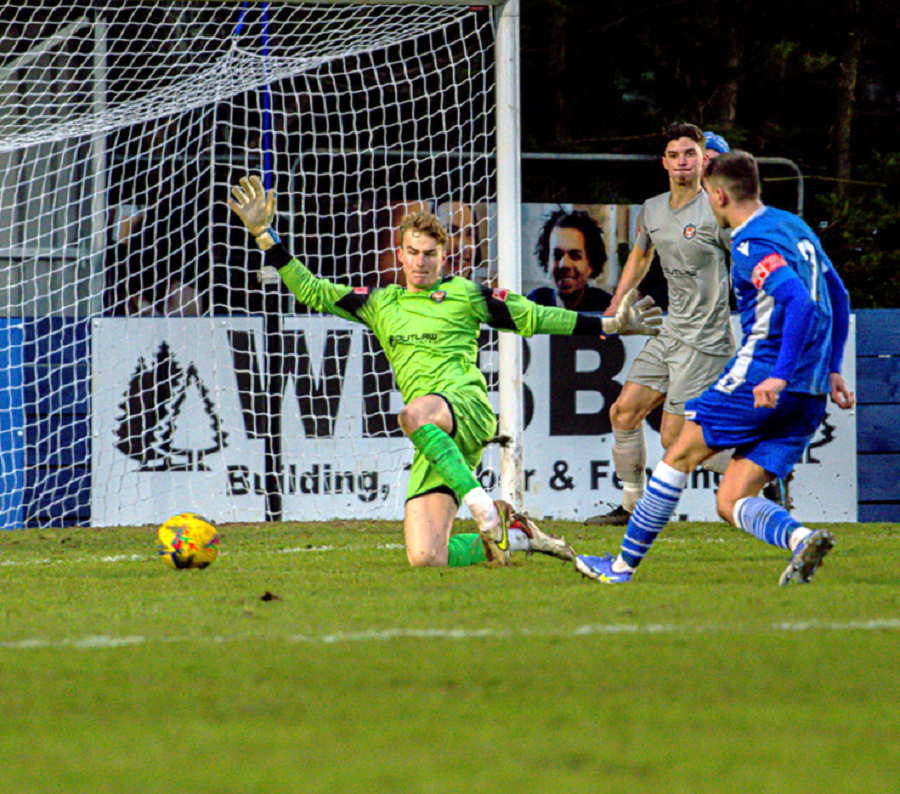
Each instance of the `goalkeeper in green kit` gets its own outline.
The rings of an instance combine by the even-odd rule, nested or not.
[[[448,234],[432,213],[421,211],[403,217],[399,229],[400,248],[397,253],[406,277],[406,288],[395,284],[382,289],[354,288],[313,276],[280,242],[271,226],[275,211],[274,190],[266,193],[258,176],[242,177],[228,202],[265,253],[265,264],[274,266],[297,300],[311,308],[366,325],[376,334],[391,365],[404,403],[398,422],[415,447],[405,506],[404,530],[407,558],[412,566],[466,566],[485,561],[502,567],[509,564],[510,551],[537,552],[572,561],[576,555],[566,541],[543,532],[527,515],[515,512],[507,502],[492,500],[473,475],[486,441],[495,435],[496,419],[488,399],[485,380],[476,365],[477,341],[482,324],[528,337],[536,333],[593,335],[658,334],[662,315],[649,298],[635,302],[634,292],[624,298],[615,317],[595,317],[555,307],[543,307],[509,291],[484,287],[464,278],[441,276]],[[460,499],[469,507],[480,534],[450,534]]]

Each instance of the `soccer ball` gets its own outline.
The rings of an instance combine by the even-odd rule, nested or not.
[[[219,553],[220,537],[212,521],[192,513],[184,513],[168,519],[158,530],[157,553],[163,562],[174,569],[206,568],[214,562]]]

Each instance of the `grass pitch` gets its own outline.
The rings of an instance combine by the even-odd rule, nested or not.
[[[900,530],[894,525],[833,525],[838,543],[812,585],[780,588],[775,583],[788,557],[723,524],[670,524],[631,585],[610,587],[581,579],[572,567],[546,558],[516,556],[513,569],[411,570],[406,563],[399,524],[342,522],[336,524],[223,526],[222,556],[204,571],[171,571],[154,558],[155,528],[36,530],[0,533],[0,790],[12,792],[282,794],[325,792],[676,792],[895,791],[900,774],[900,576]],[[550,522],[582,552],[616,551],[621,532]]]

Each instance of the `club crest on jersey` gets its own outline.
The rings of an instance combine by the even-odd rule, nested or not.
[[[446,291],[440,290],[442,291],[437,291],[432,293],[430,297],[434,302],[439,303],[443,302],[447,295]]]
[[[697,228],[694,224],[689,224],[684,227],[683,233],[684,238],[689,240],[694,238],[697,232]]]
[[[757,289],[761,289],[769,275],[776,270],[786,265],[785,260],[777,253],[772,253],[761,260],[753,269],[751,275],[751,281]]]
[[[507,289],[500,289],[496,288],[492,290],[492,298],[502,302],[506,302],[508,296],[510,291]]]
[[[369,287],[356,287],[352,289],[353,294],[360,295],[364,295],[364,296],[369,294]]]

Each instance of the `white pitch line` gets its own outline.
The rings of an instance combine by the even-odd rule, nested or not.
[[[141,555],[133,554],[126,555],[108,555],[93,557],[76,557],[52,559],[48,558],[25,560],[6,560],[0,561],[0,567],[8,567],[42,565],[62,565],[88,563],[113,563],[143,561],[154,558],[156,554]]]
[[[71,565],[91,563],[143,562],[157,558],[157,553],[149,553],[144,555],[134,554],[108,555],[92,557],[80,556],[76,557],[42,558],[19,560],[12,559],[0,560],[0,567],[21,567]],[[405,550],[405,544],[393,543],[373,546],[339,546],[329,545],[294,547],[264,551],[263,555],[311,554],[332,552],[353,553],[371,550]],[[248,554],[260,554],[255,551],[240,551],[222,550],[219,555],[224,558],[230,556],[239,557]]]
[[[149,553],[145,555],[133,554],[109,555],[93,557],[63,557],[55,559],[46,558],[23,560],[15,560],[9,559],[0,561],[0,567],[32,566],[41,565],[59,565],[91,563],[141,562],[158,557],[155,553]],[[404,550],[406,545],[397,543],[389,543],[372,546],[336,546],[330,545],[297,547],[271,550],[265,553],[274,554],[318,553],[337,551],[344,552],[357,552],[371,550]],[[229,550],[222,550],[221,556],[239,556],[258,552],[244,551],[233,552]]]
[[[258,636],[250,637],[246,635],[229,637],[215,636],[202,638],[180,637],[162,637],[94,635],[56,640],[33,638],[0,642],[0,650],[36,650],[52,648],[75,648],[80,650],[105,649],[156,644],[227,643],[245,642],[249,639],[272,640],[301,644],[339,644],[382,643],[398,639],[470,641],[483,639],[502,640],[525,638],[575,638],[597,635],[629,634],[633,635],[682,634],[727,634],[763,630],[752,626],[692,626],[676,624],[590,624],[567,630],[548,629],[543,631],[524,630],[468,629],[423,629],[401,628],[331,633],[316,635]],[[900,631],[900,619],[872,619],[840,622],[797,621],[771,624],[768,628],[774,632],[825,632]]]
[[[7,560],[0,561],[0,567],[24,566],[35,565],[46,565],[53,564],[54,561],[50,559],[38,559],[19,561],[21,560],[11,560],[7,559]]]

